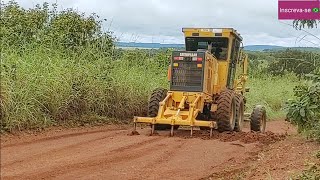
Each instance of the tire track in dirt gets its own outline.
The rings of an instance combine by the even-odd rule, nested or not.
[[[114,162],[110,165],[104,166],[101,168],[95,168],[83,170],[83,169],[77,171],[58,178],[67,179],[71,177],[81,178],[86,179],[103,179],[104,176],[101,176],[101,174],[108,174],[108,179],[118,179],[119,176],[130,174],[131,177],[122,177],[125,179],[146,179],[149,175],[154,173],[151,172],[153,168],[159,167],[163,165],[168,161],[170,161],[171,157],[175,157],[179,152],[180,149],[186,147],[185,145],[188,140],[177,138],[173,138],[164,136],[160,136],[164,138],[152,146],[160,147],[160,149],[156,148],[151,153],[141,152],[145,155],[130,159],[127,161]],[[89,174],[85,173],[88,171],[92,173]],[[105,164],[109,164],[107,161]]]
[[[25,157],[22,159],[5,164],[1,164],[3,168],[7,168],[16,164],[25,162],[26,161],[30,161],[35,158],[40,159],[40,158],[44,158],[49,155],[50,156],[54,156],[54,154],[59,153],[67,152],[71,150],[72,149],[85,144],[86,145],[94,144],[94,143],[98,141],[103,140],[111,136],[118,135],[122,134],[122,132],[117,132],[117,131],[110,134],[104,136],[91,139],[77,143],[69,145],[43,152],[44,153],[33,154],[30,156]],[[70,137],[75,137],[73,136],[67,136]],[[55,140],[57,139],[53,139],[51,140]]]
[[[39,143],[52,140],[56,140],[68,138],[73,137],[85,135],[92,134],[101,133],[103,132],[118,131],[122,129],[108,129],[106,130],[101,130],[89,131],[85,132],[73,133],[65,134],[57,136],[47,137],[30,141],[23,142],[19,143],[10,144],[6,145],[3,145],[2,148],[12,147],[23,146],[25,145]]]
[[[137,178],[138,179],[150,179],[154,178],[152,177],[155,172],[154,173],[154,168],[162,166],[179,153],[179,152],[184,146],[187,142],[187,140],[183,140],[179,141],[174,141],[174,142],[179,144],[175,145],[177,144],[173,145],[166,146],[171,148],[170,149],[162,152],[159,157],[158,157],[153,161],[142,167],[140,172],[144,173],[148,167],[153,167],[151,170],[151,172],[145,174],[145,176]],[[136,174],[138,174],[137,172]]]
[[[98,138],[105,135],[110,135],[112,138],[112,134],[116,133],[117,134],[124,131],[118,130],[120,131],[111,131],[96,133],[89,133],[88,135],[82,136],[84,135],[76,136],[69,136],[68,138],[60,139],[56,139],[54,138],[50,140],[46,141],[37,142],[33,144],[29,143],[22,146],[10,147],[6,147],[1,149],[1,153],[6,154],[8,155],[1,158],[2,165],[4,161],[5,163],[11,162],[14,160],[20,160],[30,156],[30,155],[39,154],[45,153],[47,151],[51,151],[55,149],[64,148],[62,147],[72,145],[74,144],[84,142],[89,142],[94,139],[98,137]],[[25,138],[27,138],[29,141],[30,137],[29,136]],[[21,149],[20,151],[18,150]]]
[[[159,137],[155,138],[157,139],[153,139],[137,143],[123,147],[118,148],[104,154],[109,157],[102,158],[104,157],[100,155],[95,156],[92,159],[85,162],[75,163],[67,165],[68,166],[60,167],[56,168],[50,171],[39,174],[37,174],[34,176],[26,177],[32,179],[36,179],[38,178],[43,179],[52,178],[53,173],[54,174],[54,178],[67,173],[71,173],[78,170],[85,169],[89,170],[90,167],[90,169],[94,169],[101,168],[102,165],[104,167],[102,168],[107,168],[111,166],[115,163],[120,163],[126,161],[130,161],[155,152],[155,151],[159,151],[162,146],[162,144],[154,145],[150,147],[147,147],[137,151],[137,150],[134,149],[138,149],[144,146],[146,146],[146,144],[156,142],[163,138]]]
[[[161,166],[162,164],[162,163],[166,162],[172,157],[179,153],[179,151],[186,143],[186,141],[178,142],[180,141],[175,141],[175,143],[180,143],[178,144],[166,146],[170,148],[170,149],[165,151],[160,154],[160,157],[156,158],[155,161],[149,163],[148,166],[154,167],[157,166]]]
[[[248,145],[243,145],[246,147],[240,147],[236,146],[231,143],[227,142],[222,142],[218,140],[205,140],[197,138],[193,138],[189,139],[184,139],[183,144],[177,146],[178,150],[173,152],[172,154],[169,152],[167,157],[158,163],[155,160],[153,166],[147,167],[149,166],[137,168],[139,173],[135,173],[134,179],[198,179],[202,177],[207,175],[208,172],[212,172],[216,168],[221,166],[228,167],[227,162],[233,160],[237,156],[241,157],[245,156],[246,151],[250,151],[255,145],[254,144]],[[171,142],[170,144],[175,145]]]
[[[130,151],[121,152],[116,155],[118,156],[101,163],[105,163],[98,167],[94,167],[82,169],[77,170],[70,173],[59,176],[59,179],[79,178],[88,179],[105,179],[98,175],[101,174],[109,174],[108,179],[119,179],[112,174],[117,171],[117,174],[125,173],[128,169],[131,169],[129,173],[136,177],[127,178],[128,179],[146,179],[148,176],[150,167],[153,168],[157,166],[161,166],[161,163],[164,163],[171,158],[167,156],[174,157],[178,152],[179,149],[183,147],[186,142],[187,141],[183,141],[175,139],[161,138],[161,141],[148,145],[153,147],[142,149],[137,150],[131,148]],[[127,153],[133,153],[133,158],[127,156]],[[140,174],[146,174],[141,177],[137,177]],[[143,154],[138,156],[137,154]],[[92,172],[89,174],[86,172]],[[148,161],[145,160],[148,159]]]
[[[183,129],[178,130],[175,137],[168,137],[168,132],[161,132],[156,136],[148,136],[150,129],[143,129],[139,130],[140,136],[128,136],[129,128],[124,131],[120,129],[115,129],[111,130],[114,126],[105,126],[103,130],[89,129],[73,129],[71,134],[69,129],[62,131],[51,131],[43,133],[39,135],[23,136],[11,136],[6,139],[3,144],[8,146],[1,149],[1,171],[1,179],[116,179],[198,179],[204,177],[221,177],[225,176],[224,172],[235,170],[237,174],[239,168],[246,167],[252,152],[260,152],[258,145],[267,146],[260,143],[269,137],[260,136],[252,141],[246,142],[241,141],[243,138],[236,138],[247,134],[241,133],[230,134],[220,133],[216,133],[213,139],[203,138],[209,133],[201,131],[196,131],[194,138],[190,138],[188,132]],[[269,130],[273,132],[287,133],[285,122],[269,122]],[[32,139],[35,139],[35,143],[31,142]],[[252,138],[250,135],[244,138]],[[54,137],[46,137],[50,135]],[[274,139],[277,141],[282,139]],[[224,142],[226,140],[232,142]]]
[[[74,163],[69,164],[55,168],[51,168],[51,170],[40,173],[36,173],[26,177],[28,179],[39,179],[56,178],[62,175],[74,172],[78,170],[85,169],[91,171],[88,169],[92,169],[103,168],[107,168],[111,166],[115,163],[120,163],[126,161],[130,161],[153,153],[157,151],[160,151],[163,146],[162,144],[153,144],[164,139],[161,137],[157,137],[152,139],[151,139],[121,147],[102,154],[97,155],[85,161]]]

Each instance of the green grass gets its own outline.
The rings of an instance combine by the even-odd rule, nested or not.
[[[300,82],[296,76],[290,74],[283,76],[268,76],[268,75],[257,77],[251,77],[249,80],[248,87],[250,87],[250,92],[246,94],[247,98],[247,110],[250,111],[252,110],[254,106],[259,104],[265,106],[267,111],[268,119],[274,119],[283,118],[287,115],[284,109],[285,102],[289,99],[293,97],[293,88],[300,83]]]
[[[91,57],[90,49],[78,54],[65,56],[67,54],[56,51],[39,47],[39,48],[26,50],[22,52],[6,49],[0,53],[2,58],[1,65],[1,120],[2,130],[10,131],[16,129],[37,129],[67,122],[73,120],[81,120],[82,115],[88,115],[122,119],[126,120],[137,114],[144,114],[146,111],[146,104],[148,95],[153,88],[159,86],[166,86],[166,70],[159,68],[159,64],[155,62],[152,58],[142,57],[134,51],[133,55],[141,58],[138,63],[133,61],[133,59],[124,55],[118,60],[113,59],[110,55],[105,56],[101,54],[97,57]],[[127,53],[132,55],[132,51]]]
[[[79,53],[67,53],[42,47],[26,48],[23,52],[8,48],[1,52],[1,110],[1,129],[7,131],[29,129],[40,129],[54,125],[73,122],[82,122],[89,123],[88,118],[94,122],[96,118],[99,122],[111,119],[118,119],[126,121],[136,115],[146,115],[147,101],[150,92],[157,87],[168,87],[167,78],[167,58],[162,54],[150,55],[139,50],[127,51],[116,58],[110,55],[101,53],[95,53],[94,49],[87,48]],[[282,77],[263,77],[249,79],[250,93],[247,94],[248,110],[252,109],[254,105],[259,104],[265,105],[270,119],[282,117],[286,114],[281,110],[285,101],[292,96],[292,89],[298,82],[297,78],[289,75]]]

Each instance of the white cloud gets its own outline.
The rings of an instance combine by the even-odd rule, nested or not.
[[[103,18],[109,19],[104,25],[104,29],[112,29],[121,41],[151,42],[172,43],[183,43],[183,35],[181,32],[181,27],[233,27],[239,31],[244,38],[245,45],[256,44],[269,44],[287,46],[315,46],[320,43],[319,40],[309,35],[302,40],[297,42],[297,37],[302,37],[307,33],[298,31],[289,26],[282,23],[277,19],[277,8],[278,0],[272,0],[197,0],[199,1],[190,0],[105,0],[46,0],[51,3],[57,2],[60,9],[73,7],[83,12],[90,13],[95,12]],[[31,7],[38,3],[43,3],[43,0],[17,0],[23,7]],[[320,29],[306,30],[320,37]],[[291,24],[291,21],[283,21],[284,23]]]

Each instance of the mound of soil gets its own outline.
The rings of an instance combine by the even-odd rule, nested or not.
[[[246,144],[251,143],[255,143],[270,144],[275,142],[280,141],[286,138],[287,134],[283,134],[275,133],[268,131],[264,133],[253,132],[226,132],[220,133],[216,131],[213,132],[213,135],[211,139],[209,136],[209,132],[203,131],[194,131],[193,137],[190,137],[190,136],[189,132],[185,131],[185,132],[176,133],[175,137],[176,136],[181,137],[186,139],[191,138],[199,138],[207,140],[213,139],[217,139],[223,142],[229,142],[238,141],[242,142]]]
[[[128,136],[132,136],[139,135],[141,134],[137,131],[130,131],[132,132],[128,133]]]
[[[247,143],[253,143],[257,142],[265,144],[269,144],[272,143],[285,139],[286,135],[287,134],[277,134],[270,131],[269,131],[265,133],[250,132],[246,132],[226,134],[221,134],[219,138],[222,141],[227,142],[231,141],[235,141],[239,140],[240,142]]]

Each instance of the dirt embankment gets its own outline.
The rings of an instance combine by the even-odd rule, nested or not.
[[[168,137],[169,132],[161,132],[155,136],[148,136],[149,129],[139,130],[140,135],[128,136],[130,129],[110,126],[85,129],[52,130],[39,134],[6,136],[2,137],[1,146],[1,179],[122,179],[200,179],[235,178],[240,177],[252,179],[264,179],[270,175],[282,174],[280,178],[291,175],[287,170],[294,169],[302,169],[304,159],[309,156],[310,152],[317,150],[317,145],[310,143],[300,143],[303,141],[293,137],[287,138],[287,134],[294,134],[295,129],[283,121],[268,122],[268,133],[260,134],[248,132],[236,133],[221,133],[215,132],[213,140],[208,138],[208,132],[196,131],[195,136],[190,139],[188,130],[179,130],[175,133],[175,137]]]

